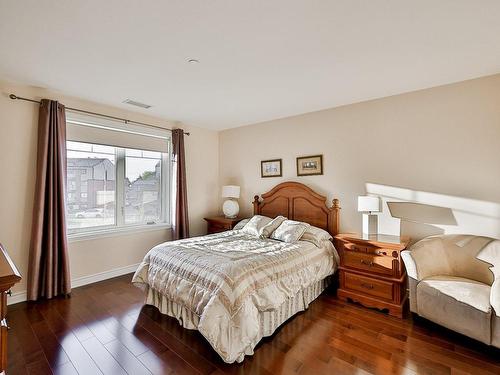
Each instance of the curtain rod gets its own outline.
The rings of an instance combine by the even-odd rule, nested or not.
[[[136,124],[156,128],[164,130],[173,130],[166,128],[145,123],[140,122],[103,114],[98,113],[70,107],[66,107],[66,109],[72,111],[92,115],[103,117],[124,122],[126,124]],[[36,100],[22,97],[18,96],[14,94],[10,94],[9,97],[13,100],[21,100],[41,104],[41,102]],[[183,131],[188,137],[191,133]]]

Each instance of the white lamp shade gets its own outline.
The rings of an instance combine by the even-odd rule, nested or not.
[[[380,212],[381,210],[381,202],[379,197],[365,196],[358,196],[358,212]]]
[[[222,197],[225,198],[239,198],[240,196],[240,188],[241,187],[232,185],[222,186]]]

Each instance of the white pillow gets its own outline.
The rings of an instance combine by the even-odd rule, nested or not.
[[[317,247],[321,247],[321,246],[324,241],[328,241],[332,239],[333,237],[326,231],[320,228],[310,225],[304,233],[300,240],[311,242],[317,246]]]
[[[245,233],[256,236],[260,236],[264,227],[272,221],[272,219],[268,217],[260,215],[254,215],[244,226],[241,230],[244,234]]]
[[[281,241],[288,242],[288,243],[295,242],[299,240],[310,225],[306,223],[297,221],[290,220],[286,220],[272,233],[270,238]]]
[[[251,219],[244,219],[240,221],[233,227],[233,230],[239,230],[243,228],[249,221]]]
[[[283,216],[278,216],[270,222],[265,226],[262,228],[260,236],[262,238],[268,238],[287,218]]]
[[[269,236],[286,218],[282,216],[279,216],[274,219],[265,216],[259,215],[254,215],[245,225],[241,230],[245,233],[260,237],[261,238],[268,238]]]

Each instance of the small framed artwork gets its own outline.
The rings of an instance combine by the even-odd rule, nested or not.
[[[323,175],[323,164],[322,155],[315,155],[313,156],[309,156],[297,157],[297,176]]]
[[[269,177],[281,177],[282,175],[282,159],[274,159],[272,160],[267,160],[261,161],[261,176],[262,178]]]

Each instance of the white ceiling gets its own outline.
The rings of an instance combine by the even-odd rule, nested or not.
[[[31,0],[0,0],[0,78],[58,90],[67,94],[128,109],[136,108],[120,103],[127,98],[153,105],[151,109],[138,111],[213,129],[230,128],[458,81],[500,72],[500,0],[340,0],[335,1],[319,0],[211,0],[147,1],[125,0]],[[186,62],[190,58],[200,59],[200,63],[193,65]]]

